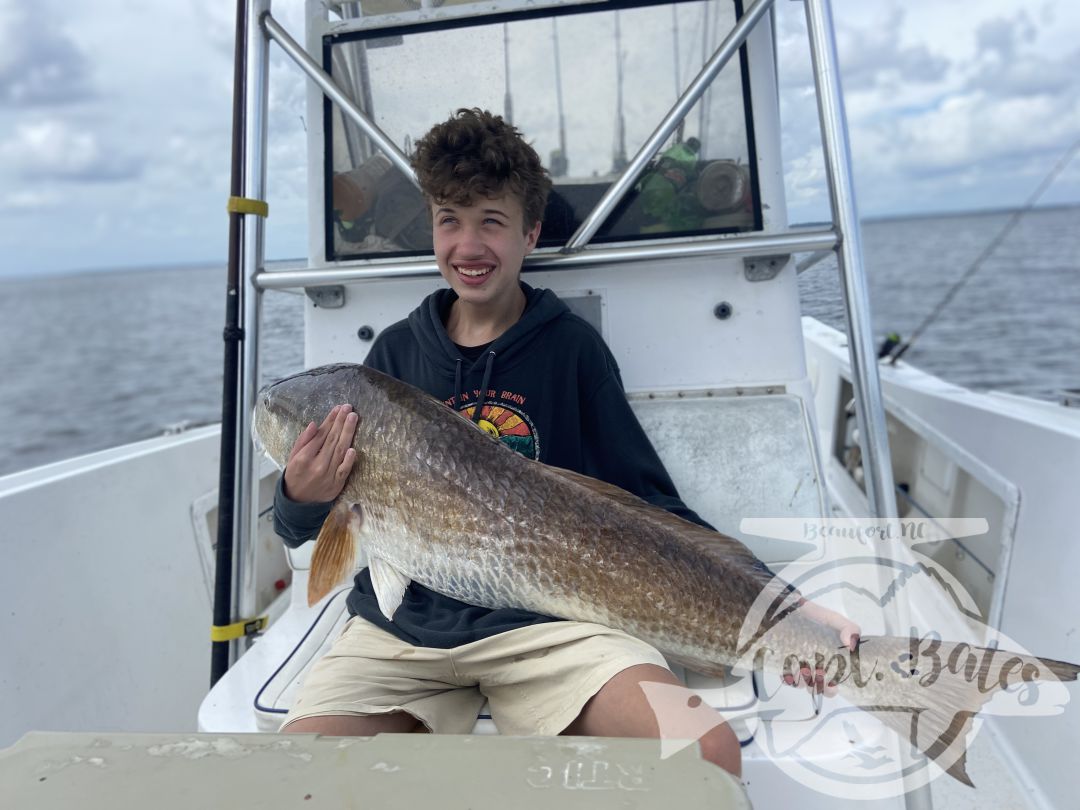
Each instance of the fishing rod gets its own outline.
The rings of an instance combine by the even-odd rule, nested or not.
[[[1042,195],[1071,160],[1080,147],[1080,139],[1069,147],[1051,171],[1043,180],[1020,209],[1015,210],[1002,229],[946,293],[941,300],[913,332],[911,337],[905,342],[901,342],[898,336],[891,335],[879,354],[880,359],[888,359],[889,365],[894,365],[911,347],[921,335],[937,318],[964,285],[972,278],[982,265],[1012,231],[1024,215],[1030,211]]]
[[[242,214],[237,211],[229,211],[229,224],[226,309],[226,323],[223,333],[223,404],[220,440],[219,495],[213,610],[213,627],[227,627],[232,621],[232,594],[235,466],[241,343],[244,337],[240,322],[240,304],[242,279],[240,265]],[[237,0],[236,20],[230,192],[231,198],[240,198],[242,193],[244,105],[247,91],[245,53],[247,14],[245,0]],[[211,688],[225,673],[230,666],[231,640],[212,640],[211,667]]]

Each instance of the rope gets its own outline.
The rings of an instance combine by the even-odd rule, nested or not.
[[[1019,222],[1023,215],[1032,209],[1038,200],[1061,171],[1066,167],[1080,147],[1080,139],[1069,147],[1052,170],[1029,197],[1022,207],[1015,211],[1002,229],[946,293],[941,300],[913,332],[909,339],[894,349],[887,355],[890,365],[894,365],[922,334],[937,318],[959,291],[975,274],[981,267],[983,263],[999,246]]]

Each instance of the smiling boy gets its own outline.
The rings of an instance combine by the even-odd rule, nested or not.
[[[520,280],[523,259],[535,248],[551,182],[538,157],[514,127],[489,112],[463,109],[419,140],[412,162],[432,211],[434,252],[447,288],[429,295],[407,318],[380,333],[364,363],[431,393],[525,456],[610,482],[689,520],[708,525],[685,506],[627,402],[615,360],[599,335],[550,291],[534,289]],[[353,617],[328,654],[312,668],[282,730],[337,735],[368,735],[388,731],[470,732],[485,699],[500,733],[659,737],[658,724],[640,683],[680,684],[656,649],[626,634],[599,625],[561,620],[517,609],[487,609],[459,602],[412,582],[391,622],[379,610],[368,570],[359,572],[346,604]],[[358,416],[346,404],[333,409],[321,426],[309,425],[294,446],[275,500],[275,526],[291,547],[314,537],[356,459],[351,444]],[[738,775],[741,767],[739,743],[727,725],[720,723],[700,739],[703,757]]]
[[[536,245],[541,225],[539,221],[530,226],[525,225],[522,205],[512,193],[505,193],[469,204],[447,202],[436,207],[433,216],[433,241],[440,271],[458,298],[451,304],[445,327],[454,344],[473,346],[489,343],[502,334],[519,319],[528,302],[519,280],[522,262]]]

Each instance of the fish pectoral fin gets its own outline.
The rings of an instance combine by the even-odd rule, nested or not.
[[[344,502],[340,501],[335,504],[320,530],[312,556],[308,585],[308,606],[315,604],[352,573],[356,559],[356,541],[360,525],[359,515]]]
[[[403,600],[405,590],[411,582],[410,578],[399,571],[390,563],[379,557],[372,557],[369,561],[369,571],[380,609],[387,619],[392,621],[394,613]]]

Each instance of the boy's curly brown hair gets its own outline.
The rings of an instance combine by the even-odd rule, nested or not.
[[[461,108],[448,120],[436,125],[416,143],[411,162],[426,197],[435,204],[471,205],[477,198],[490,198],[511,192],[520,202],[523,209],[524,229],[526,233],[542,218],[552,183],[536,152],[517,129],[499,116],[478,108]]]

